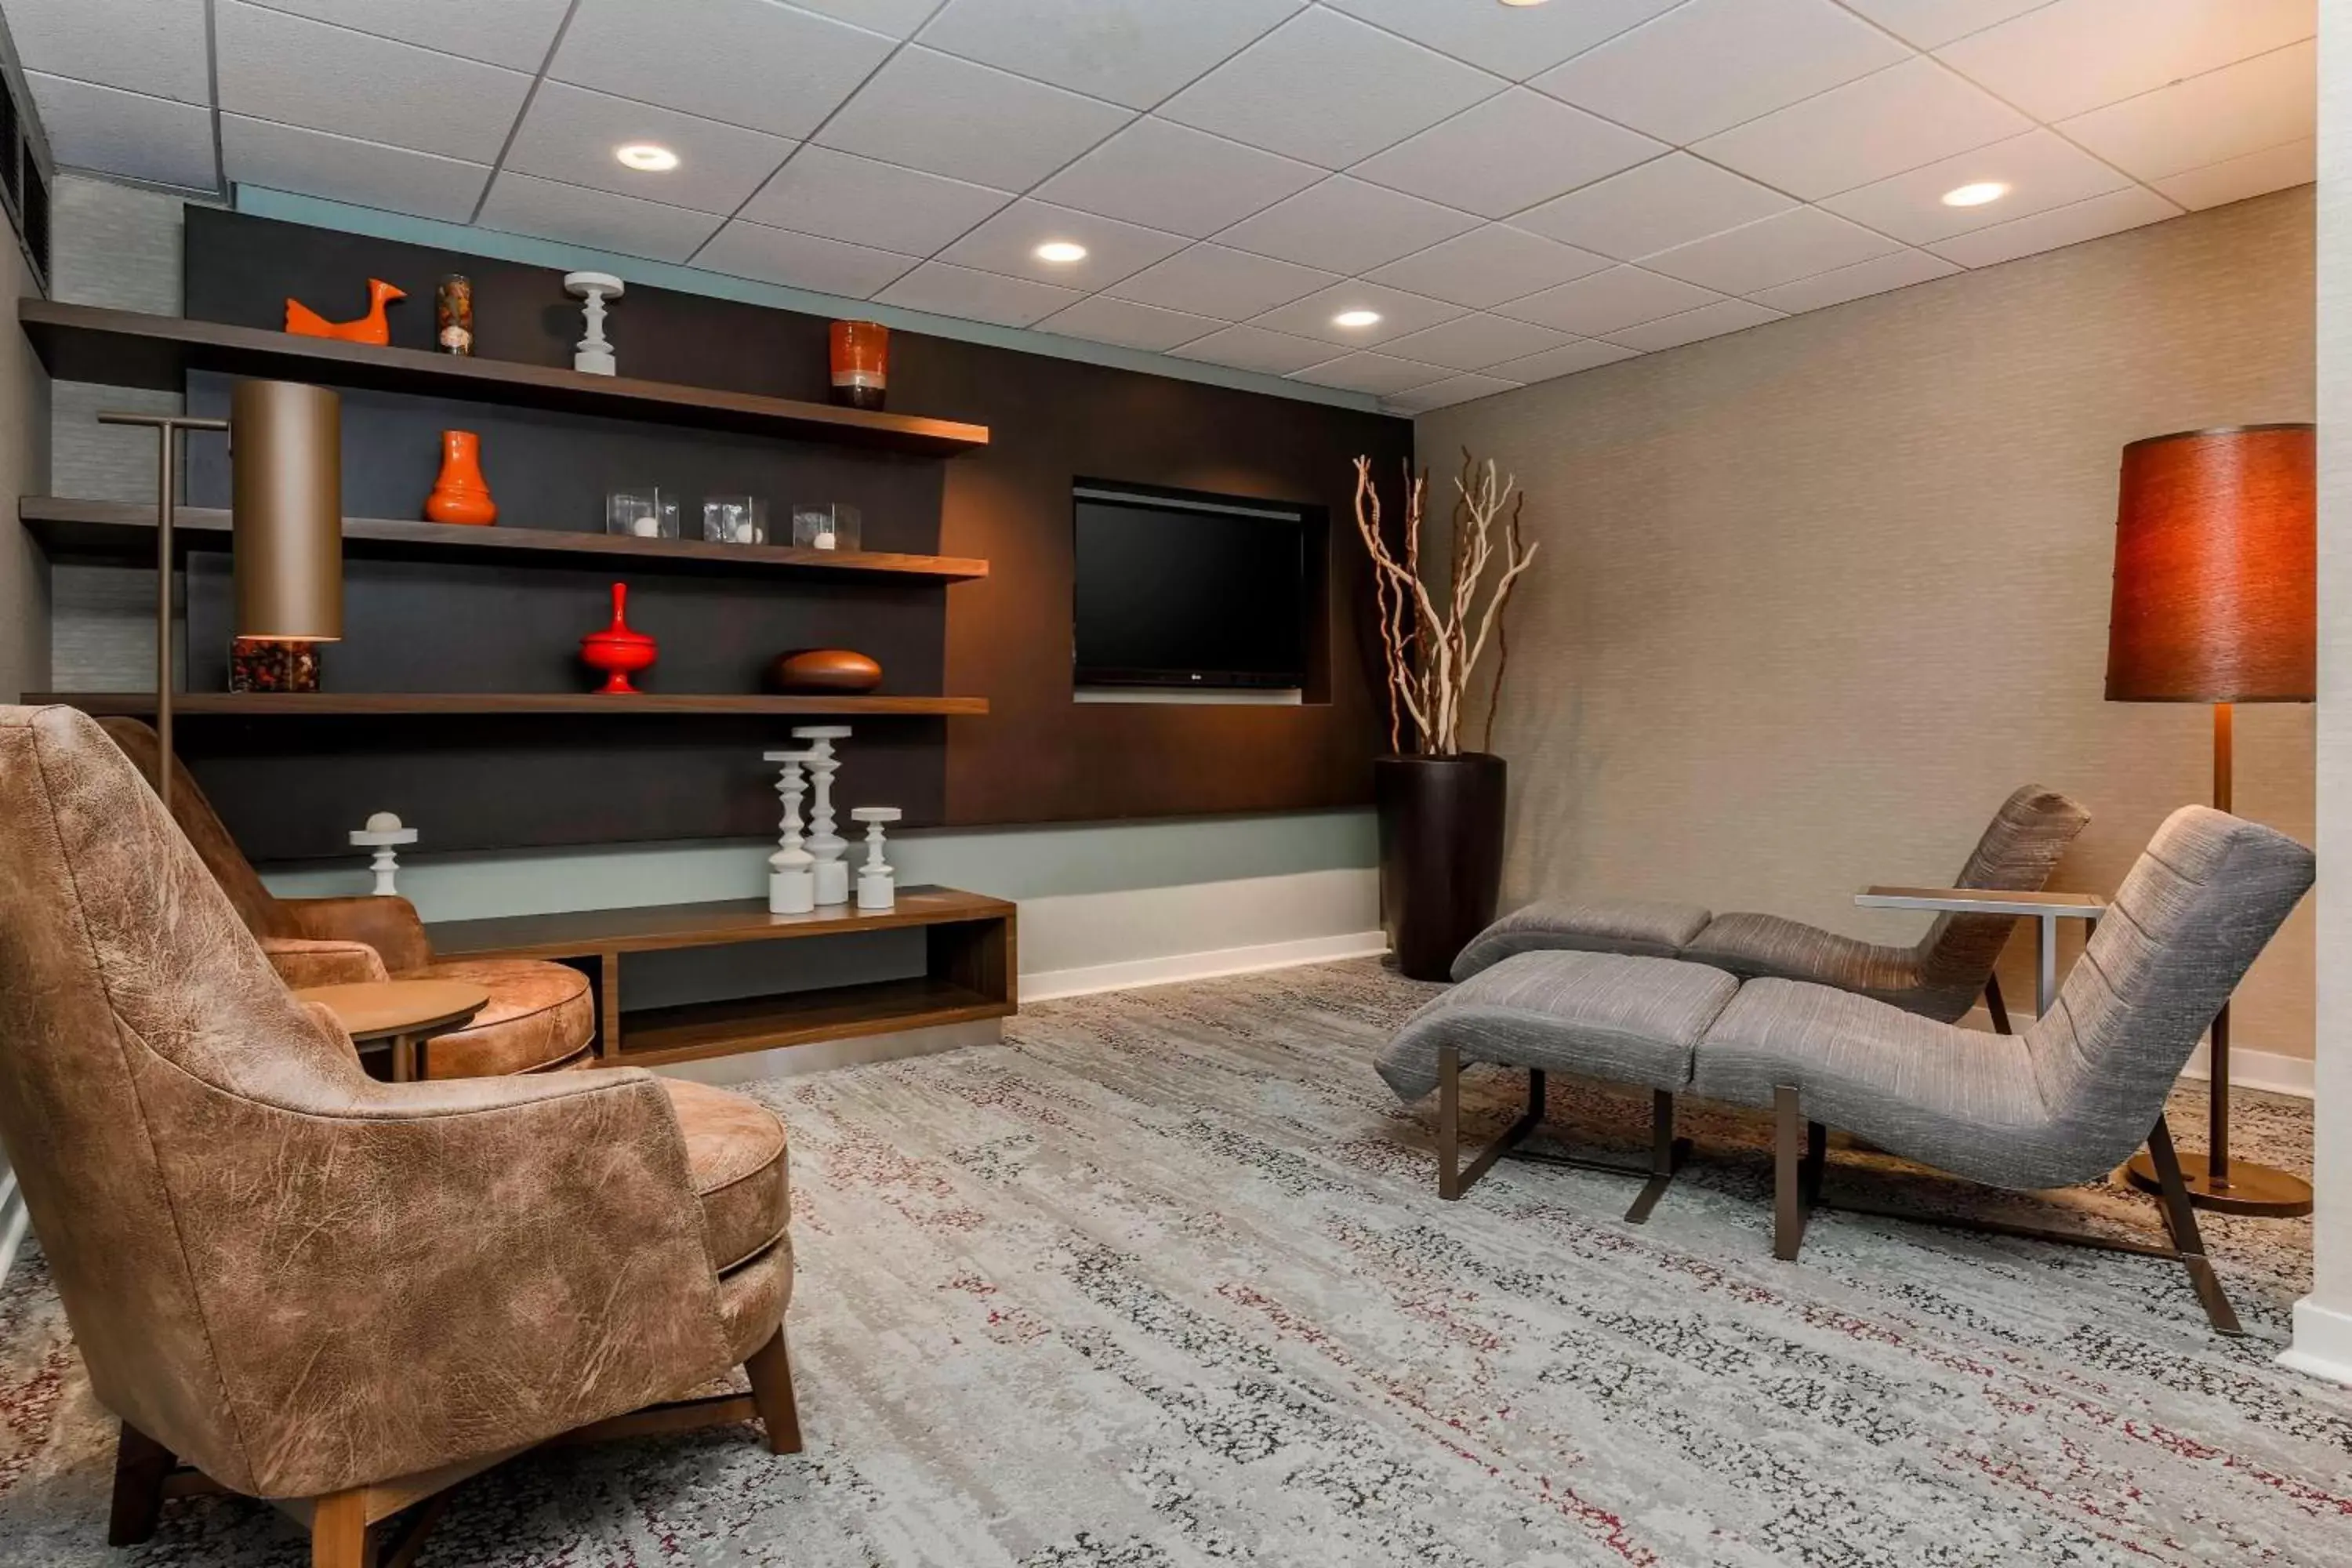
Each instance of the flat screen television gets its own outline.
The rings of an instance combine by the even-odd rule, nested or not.
[[[1079,687],[1142,687],[1257,690],[1301,688],[1307,680],[1307,520],[1301,510],[1246,499],[1136,490],[1083,482],[1075,488],[1075,679]]]

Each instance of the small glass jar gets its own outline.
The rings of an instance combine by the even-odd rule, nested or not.
[[[320,691],[319,644],[310,640],[241,637],[232,638],[229,665],[229,691],[236,693],[273,692],[308,693]]]
[[[798,548],[853,552],[861,549],[862,518],[859,509],[849,504],[837,503],[795,503],[793,510],[793,545]]]
[[[765,500],[752,495],[722,495],[705,498],[702,508],[702,536],[707,542],[749,545],[765,544],[769,539]]]
[[[880,410],[885,406],[887,374],[888,329],[878,323],[862,321],[834,321],[829,327],[830,394],[833,403],[864,410]]]
[[[471,279],[462,275],[454,274],[444,277],[436,289],[436,346],[444,353],[457,356],[471,356],[474,345],[474,320]]]
[[[657,488],[617,490],[607,496],[607,532],[646,539],[677,539],[680,535],[680,512],[677,497]]]

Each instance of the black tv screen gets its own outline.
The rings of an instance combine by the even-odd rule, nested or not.
[[[1168,498],[1081,484],[1074,492],[1076,528],[1076,682],[1080,686],[1277,689],[1301,687],[1306,680],[1306,521],[1300,511],[1238,498]]]

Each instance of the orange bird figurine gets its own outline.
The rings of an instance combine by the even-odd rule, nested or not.
[[[383,346],[390,342],[386,311],[388,302],[405,298],[405,291],[379,279],[369,279],[371,304],[368,313],[351,321],[332,322],[289,297],[286,301],[285,331],[289,333]]]

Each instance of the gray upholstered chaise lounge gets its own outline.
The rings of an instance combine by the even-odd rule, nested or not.
[[[2169,1245],[2126,1243],[2068,1233],[1989,1227],[2181,1261],[2217,1330],[2235,1334],[2239,1325],[2204,1254],[2163,1115],[2168,1095],[2205,1027],[2314,879],[2311,851],[2275,831],[2203,807],[2183,807],[2166,821],[2124,881],[2049,1013],[2015,1037],[1942,1024],[1878,1000],[1820,985],[1768,978],[1736,984],[1721,972],[1684,961],[1575,952],[1526,952],[1502,961],[1427,1005],[1408,1021],[1377,1062],[1383,1079],[1408,1101],[1438,1089],[1440,1193],[1454,1198],[1541,1120],[1543,1073],[1555,1069],[1652,1089],[1659,1120],[1651,1180],[1631,1217],[1642,1217],[1672,1172],[1668,1143],[1673,1089],[1776,1111],[1776,1254],[1793,1259],[1821,1185],[1828,1126],[1841,1128],[1890,1153],[1993,1186],[2026,1191],[2101,1180],[2146,1141],[2158,1171]],[[1462,1173],[1455,1175],[1458,1076],[1463,1061],[1524,1066],[1531,1072],[1531,1109]]]
[[[1454,980],[1463,981],[1519,952],[1562,950],[1689,959],[1748,978],[1770,976],[1832,985],[1948,1023],[1962,1017],[1982,994],[2000,1032],[2010,1027],[1993,968],[2016,922],[2011,915],[1940,914],[1919,942],[1908,948],[1870,943],[1779,916],[1741,912],[1715,915],[1696,905],[1632,900],[1546,900],[1504,916],[1467,944],[1452,967]],[[1951,887],[2033,892],[2043,889],[2064,849],[2088,821],[2088,811],[2067,796],[2040,785],[2027,785],[2014,792],[1996,813]]]

